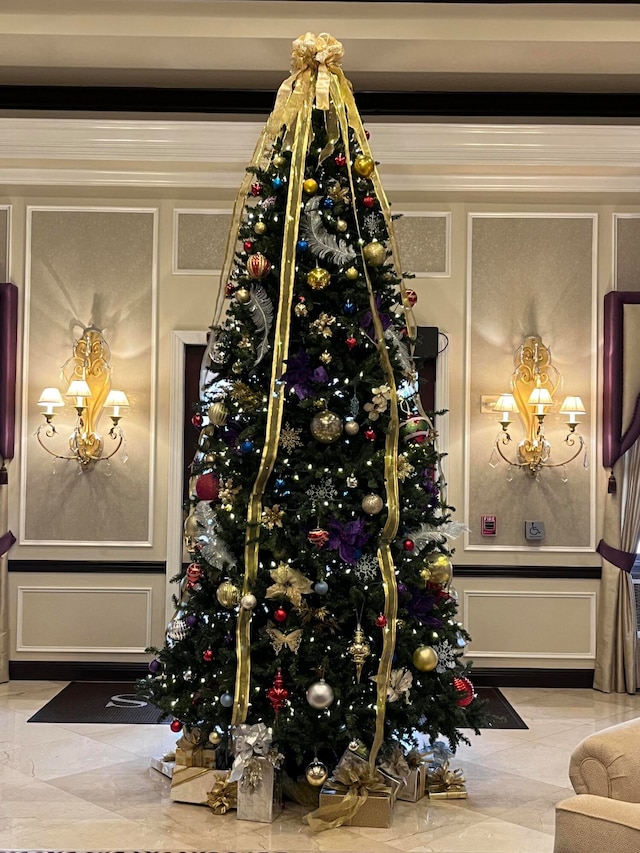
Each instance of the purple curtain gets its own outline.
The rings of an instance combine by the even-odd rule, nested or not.
[[[18,301],[18,289],[13,283],[0,283],[0,457],[7,459],[13,458],[15,437],[15,401],[16,379],[17,323]]]
[[[604,298],[603,421],[603,464],[605,468],[612,468],[640,436],[640,397],[636,400],[632,420],[624,434],[622,432],[624,365],[623,360],[624,326],[624,304],[640,304],[640,292],[625,292],[611,291]]]

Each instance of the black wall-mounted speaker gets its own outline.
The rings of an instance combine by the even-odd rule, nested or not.
[[[437,358],[439,345],[439,331],[438,327],[423,327],[419,326],[417,329],[417,338],[414,351],[414,358],[419,361],[428,360],[434,360]]]

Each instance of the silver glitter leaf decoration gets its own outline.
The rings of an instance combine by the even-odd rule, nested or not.
[[[272,326],[274,311],[273,306],[264,288],[260,284],[256,284],[252,287],[250,298],[246,305],[258,333],[262,333],[262,339],[257,347],[257,357],[254,365],[259,363],[265,355],[269,349],[268,336]]]
[[[322,196],[315,196],[304,205],[304,213],[301,218],[299,234],[307,241],[310,250],[313,255],[321,259],[327,258],[339,266],[344,266],[354,260],[356,256],[355,249],[344,240],[339,239],[325,228],[321,211],[318,209],[322,201]]]

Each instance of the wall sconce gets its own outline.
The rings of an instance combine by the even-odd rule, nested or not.
[[[544,420],[554,403],[553,396],[561,383],[562,376],[552,363],[549,349],[538,336],[528,336],[517,350],[515,356],[515,369],[511,377],[511,393],[501,394],[494,406],[494,410],[501,413],[502,432],[497,437],[494,450],[508,465],[521,468],[534,477],[543,468],[562,467],[577,458],[584,447],[584,438],[576,431],[579,415],[585,415],[585,408],[579,396],[566,396],[559,411],[567,417],[568,432],[564,441],[570,449],[568,457],[560,462],[550,462],[551,445],[544,433]],[[524,428],[525,436],[518,442],[515,460],[509,459],[502,450],[512,442],[509,429],[513,412],[519,414]]]
[[[62,394],[57,387],[44,388],[37,405],[43,408],[44,423],[39,426],[35,434],[41,446],[52,456],[58,459],[76,460],[79,464],[81,471],[86,471],[97,462],[111,459],[124,443],[124,434],[119,424],[123,409],[128,408],[129,402],[124,391],[111,389],[111,378],[110,351],[101,331],[92,325],[83,330],[81,337],[74,343],[73,354],[61,368],[60,377],[66,388],[65,395],[76,410],[76,421],[69,438],[70,453],[64,454],[53,451],[45,443],[44,439],[50,439],[59,433],[53,423],[57,409],[65,405]],[[112,425],[107,435],[117,443],[111,452],[104,456],[104,438],[96,431],[100,417],[104,408],[112,410],[111,416]]]

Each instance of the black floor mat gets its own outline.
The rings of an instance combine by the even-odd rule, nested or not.
[[[168,723],[170,719],[161,719],[162,713],[157,707],[137,697],[134,691],[134,684],[130,682],[82,682],[72,682],[29,719],[29,722],[56,723],[90,723],[147,724]],[[480,698],[487,701],[486,711],[491,717],[489,728],[500,729],[528,729],[526,725],[500,691],[493,687],[479,687],[475,689]]]
[[[170,718],[161,719],[162,713],[160,709],[137,696],[133,682],[88,682],[80,681],[71,683],[28,720],[28,722],[59,723],[103,723],[126,724],[156,724],[162,722],[169,722]]]

